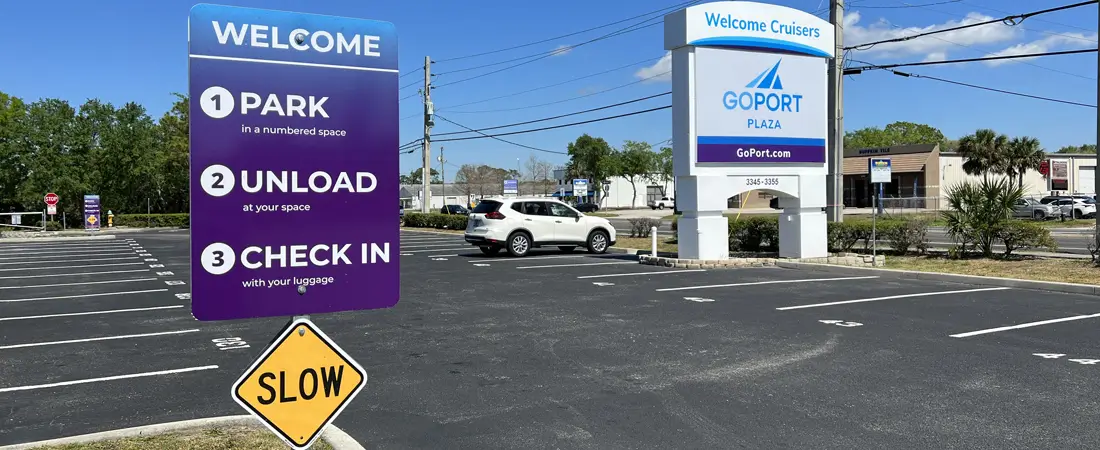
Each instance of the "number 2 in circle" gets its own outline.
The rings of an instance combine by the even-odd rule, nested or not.
[[[217,172],[211,174],[215,181],[211,185],[212,188],[219,189],[224,189],[225,187],[223,183],[225,177],[224,174]]]

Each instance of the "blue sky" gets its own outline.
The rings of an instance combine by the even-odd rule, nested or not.
[[[396,24],[400,38],[400,66],[403,73],[421,68],[425,54],[437,61],[434,98],[439,115],[475,128],[529,120],[602,106],[667,91],[668,83],[657,78],[604,93],[550,105],[536,106],[620,86],[663,71],[661,26],[654,26],[580,47],[510,70],[446,87],[451,82],[504,66],[454,73],[447,72],[529,55],[583,42],[634,22],[506,52],[447,62],[441,60],[518,45],[589,28],[677,4],[678,0],[560,0],[553,5],[499,0],[410,2],[351,0],[223,0],[225,4],[387,20]],[[171,105],[172,93],[187,90],[187,22],[190,0],[6,1],[0,23],[10,43],[0,47],[0,61],[8,62],[0,73],[0,90],[31,100],[54,96],[77,104],[95,97],[117,104],[132,100],[143,104],[157,118]],[[905,78],[878,71],[847,77],[845,85],[845,129],[884,125],[899,120],[931,124],[953,139],[982,128],[992,128],[1004,134],[1037,136],[1048,150],[1096,141],[1097,109],[1039,101],[921,79]],[[990,25],[875,48],[852,56],[879,64],[1096,47],[1096,5],[1030,18],[1017,27]],[[929,6],[897,8],[906,5],[927,5],[945,0],[850,0],[845,43],[853,44],[1071,3],[1067,0],[964,0]],[[918,74],[1091,104],[1097,100],[1097,54],[1091,53],[1000,64],[972,63],[902,69]],[[617,146],[627,139],[659,143],[671,137],[669,112],[665,110],[638,116],[506,138],[518,143],[559,152],[582,132],[597,135]],[[532,154],[559,165],[566,156],[537,152],[488,139],[440,143],[445,149],[447,179],[464,163],[482,163],[513,169]],[[420,137],[419,101],[414,97],[401,103],[402,120],[401,143]],[[542,126],[623,113],[669,104],[667,96],[625,106],[530,126]],[[449,107],[556,83],[642,61],[648,62],[551,88],[474,105]],[[815,13],[827,6],[828,0],[777,0],[781,4]],[[403,174],[419,164],[419,152],[401,157]],[[434,134],[462,130],[439,120]],[[403,86],[423,76],[417,73],[400,79]],[[402,97],[415,93],[416,86],[401,91]]]

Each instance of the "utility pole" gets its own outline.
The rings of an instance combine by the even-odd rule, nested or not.
[[[843,66],[844,62],[843,33],[844,0],[830,0],[830,21],[835,30],[835,57],[829,61],[828,70],[828,143],[827,157],[828,165],[826,183],[827,219],[832,222],[843,222],[843,145],[844,134],[843,119]]]
[[[423,191],[422,198],[421,212],[429,214],[431,207],[430,174],[431,163],[430,150],[430,135],[431,129],[434,124],[434,120],[433,116],[434,110],[431,98],[431,61],[429,56],[425,56],[423,72],[424,71],[423,99],[424,105],[424,124],[423,147],[422,187]]]
[[[447,208],[446,199],[446,194],[445,187],[446,183],[445,178],[445,163],[443,155],[444,147],[440,146],[438,160],[440,163],[440,168],[442,185],[441,186],[444,208]],[[450,209],[444,209],[449,213]]]

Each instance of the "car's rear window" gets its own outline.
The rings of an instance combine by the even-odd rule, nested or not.
[[[498,211],[502,204],[502,203],[495,201],[481,201],[472,211],[472,213],[479,214],[485,214],[493,212]]]

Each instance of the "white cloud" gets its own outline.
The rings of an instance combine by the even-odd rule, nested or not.
[[[1016,40],[1023,32],[1019,28],[995,24],[990,24],[898,42],[878,44],[868,49],[860,50],[855,55],[874,55],[881,58],[910,57],[917,56],[929,61],[946,59],[949,52],[963,50],[960,46],[977,46],[1006,43]],[[853,46],[865,43],[910,36],[921,33],[955,27],[994,19],[993,17],[974,12],[970,13],[963,19],[920,27],[896,27],[883,19],[866,26],[860,25],[861,14],[857,11],[844,16],[844,40],[846,46]]]
[[[638,70],[634,75],[640,79],[647,79],[648,82],[666,82],[671,81],[672,57],[671,52],[667,52],[664,56],[652,65]]]
[[[556,57],[557,56],[562,56],[567,54],[571,52],[574,47],[567,45],[562,44],[564,45],[560,45],[551,51],[551,55]]]
[[[1059,50],[1068,50],[1094,47],[1098,36],[1096,32],[1089,35],[1080,33],[1065,33],[1057,35],[1051,35],[1035,41],[1017,44],[1000,51],[993,53],[989,56],[1006,56],[1047,52]],[[1013,60],[997,60],[983,62],[991,67],[1025,60],[1032,58],[1022,58]]]

